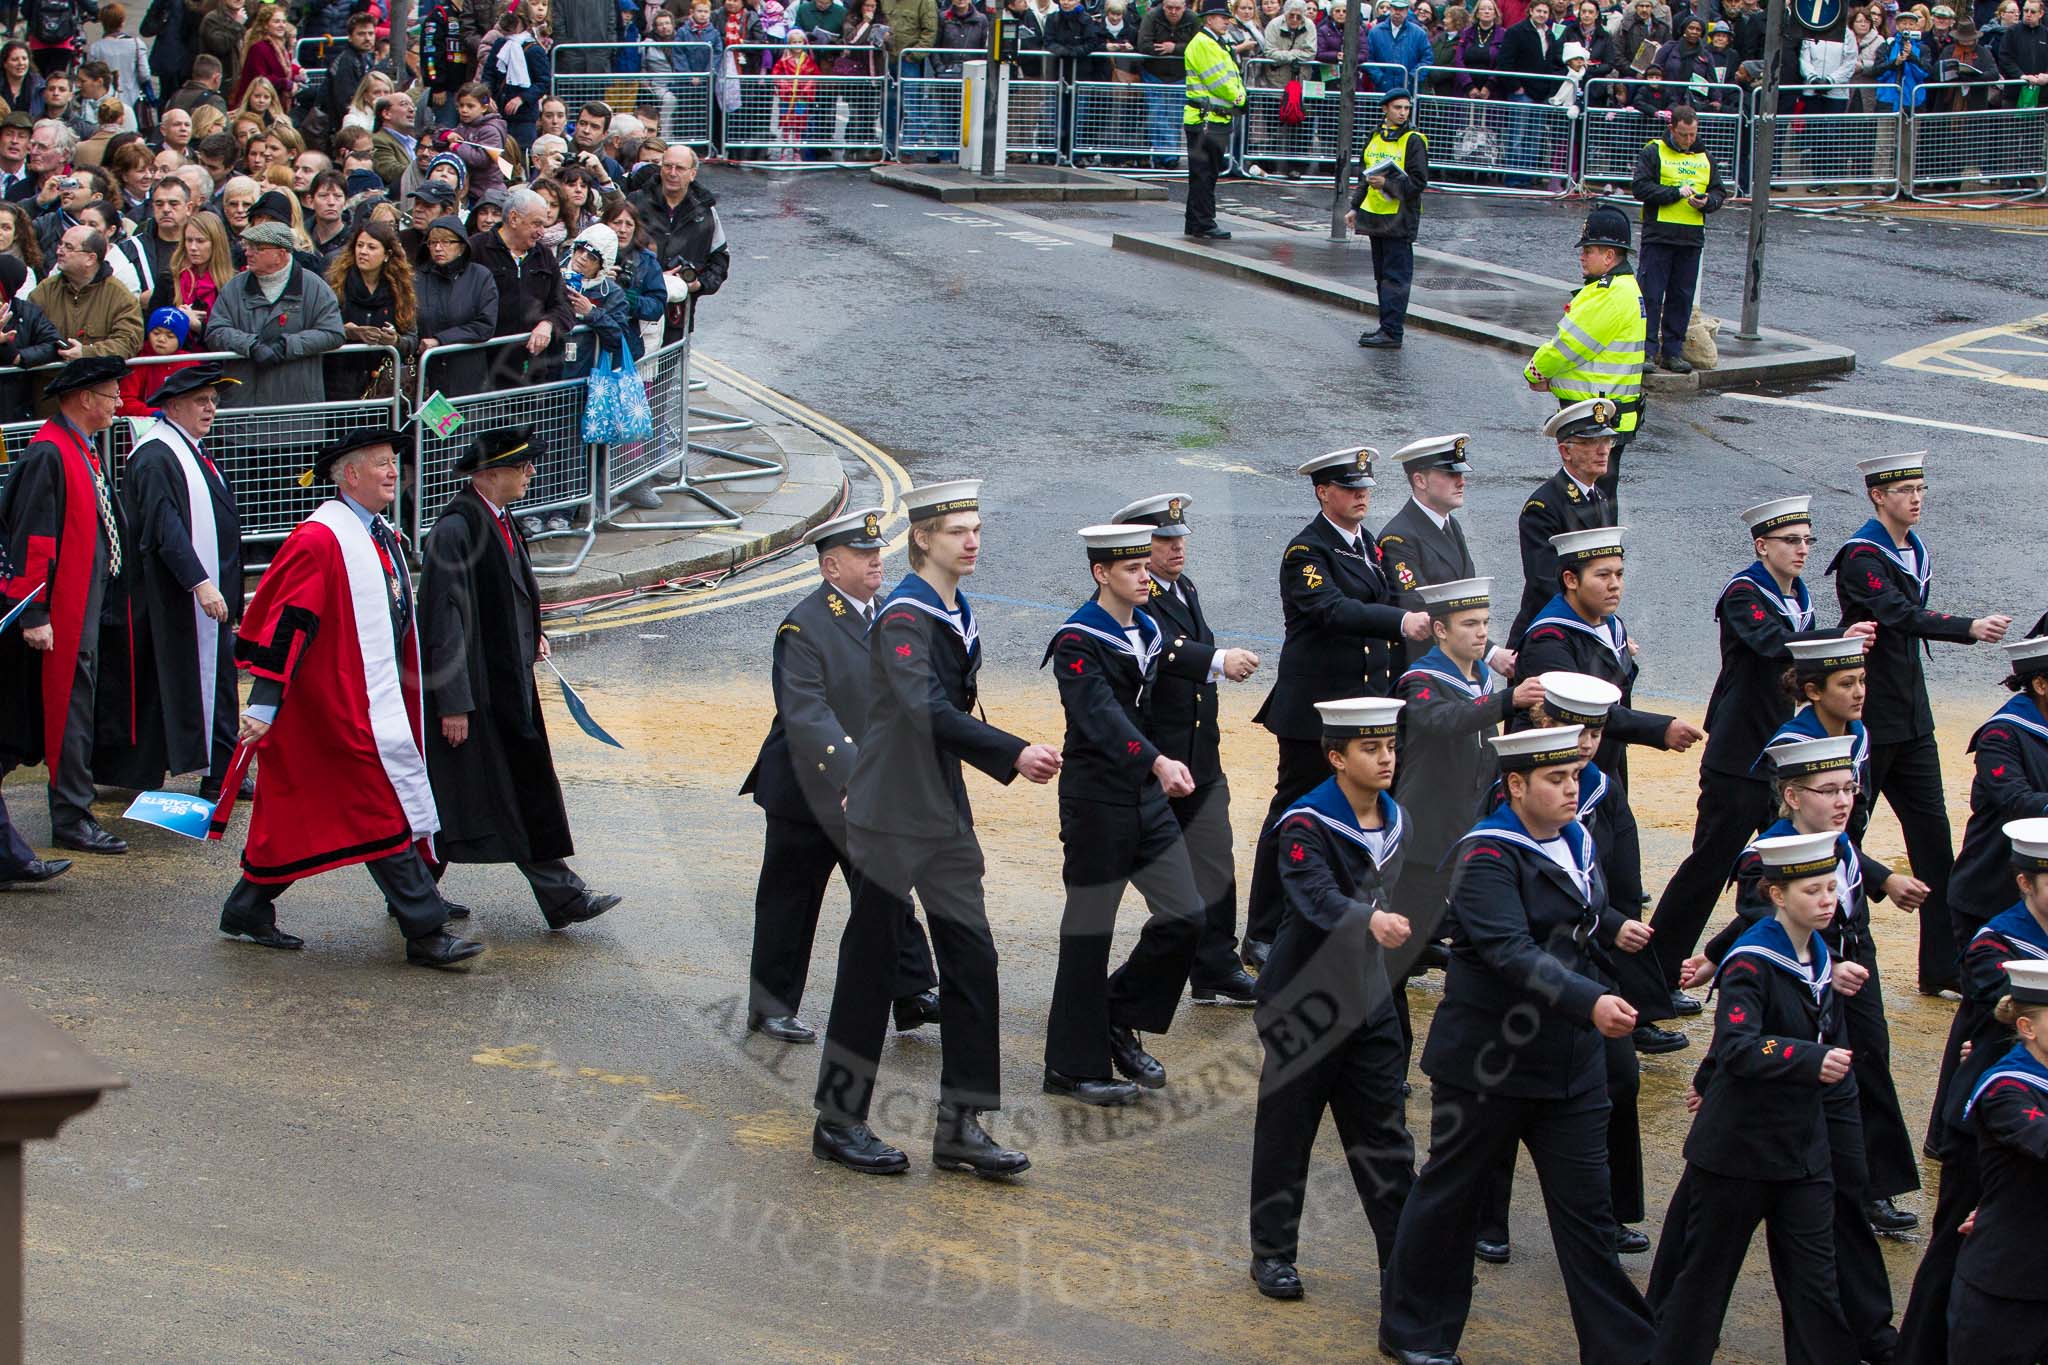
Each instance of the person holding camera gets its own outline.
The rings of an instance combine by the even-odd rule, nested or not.
[[[1642,239],[1638,276],[1643,298],[1646,347],[1645,363],[1678,375],[1692,372],[1682,353],[1697,286],[1706,215],[1719,210],[1727,196],[1711,155],[1699,143],[1698,115],[1690,106],[1682,104],[1672,109],[1664,137],[1645,143],[1634,168],[1632,192],[1642,205]]]

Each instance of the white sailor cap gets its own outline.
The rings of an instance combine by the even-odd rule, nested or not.
[[[2011,667],[2013,680],[2022,679],[2034,674],[2048,672],[2048,636],[2038,636],[2018,641],[2006,642],[2001,645]]]
[[[1399,713],[1406,703],[1399,699],[1360,697],[1314,703],[1322,721],[1322,733],[1326,739],[1342,739],[1392,737],[1397,733]]]
[[[2011,863],[2015,871],[2048,871],[2048,817],[2031,817],[2007,822],[2000,828],[2011,844]]]
[[[1855,736],[1847,734],[1817,739],[1790,741],[1768,747],[1765,752],[1772,761],[1775,773],[1780,778],[1807,776],[1829,771],[1848,770],[1855,768]]]
[[[1090,563],[1105,563],[1128,559],[1139,559],[1149,557],[1153,527],[1139,524],[1103,524],[1083,528],[1077,533],[1085,542]]]
[[[2008,993],[2017,1005],[2048,1005],[2048,961],[2021,959],[2002,964],[2008,978]]]
[[[1444,617],[1469,609],[1489,606],[1493,580],[1491,577],[1476,577],[1420,586],[1417,590],[1425,610],[1432,616]]]
[[[1471,436],[1464,432],[1450,435],[1425,437],[1411,442],[1393,453],[1392,459],[1403,467],[1404,472],[1411,473],[1435,469],[1461,474],[1473,472],[1465,457]]]
[[[1505,735],[1488,736],[1488,742],[1493,745],[1503,772],[1524,772],[1543,767],[1580,762],[1579,742],[1584,726],[1575,725],[1523,730]]]
[[[1857,467],[1864,477],[1867,487],[1875,487],[1924,477],[1924,464],[1929,451],[1922,450],[1907,453],[1866,459],[1857,462]]]
[[[1368,445],[1331,452],[1307,461],[1297,468],[1297,474],[1311,477],[1315,484],[1332,484],[1349,489],[1368,489],[1376,486],[1372,473],[1372,461],[1378,457],[1378,451]]]
[[[1562,533],[1549,537],[1549,542],[1556,554],[1561,567],[1576,567],[1596,559],[1624,555],[1624,537],[1628,528],[1617,526],[1596,528]]]
[[[914,521],[955,512],[977,511],[979,507],[978,495],[982,480],[964,479],[919,486],[908,490],[902,495],[907,515]]]
[[[1614,684],[1590,675],[1566,671],[1552,671],[1540,675],[1538,680],[1544,689],[1543,709],[1558,725],[1605,726],[1612,707],[1621,701],[1622,691]]]
[[[1143,524],[1151,526],[1154,536],[1182,536],[1190,533],[1185,516],[1193,501],[1190,495],[1183,493],[1157,495],[1132,502],[1117,511],[1110,520],[1118,524]]]
[[[1763,877],[1777,881],[1791,881],[1835,872],[1838,862],[1838,832],[1830,830],[1813,834],[1799,834],[1761,838],[1752,846],[1761,858]]]
[[[1739,514],[1753,536],[1763,536],[1784,526],[1811,522],[1810,508],[1811,496],[1795,496],[1771,500],[1746,509]]]
[[[867,550],[884,548],[886,542],[882,536],[882,526],[887,514],[881,507],[869,507],[848,513],[820,524],[807,535],[805,543],[815,546],[822,553],[829,549],[843,547]]]
[[[1836,672],[1863,668],[1865,664],[1864,642],[1859,636],[1787,641],[1787,647],[1793,658],[1795,677],[1802,680],[1820,678]]]
[[[1543,434],[1559,441],[1575,439],[1611,438],[1619,434],[1614,425],[1619,415],[1618,404],[1613,398],[1595,397],[1562,407],[1543,425]]]

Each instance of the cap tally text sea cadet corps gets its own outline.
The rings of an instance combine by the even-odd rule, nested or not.
[[[886,544],[881,531],[886,514],[881,507],[870,507],[854,511],[820,524],[807,536],[807,543],[814,545],[821,554],[827,550],[841,547],[865,550],[882,549]]]
[[[1543,709],[1558,725],[1605,726],[1612,707],[1621,701],[1621,690],[1611,683],[1590,675],[1566,671],[1551,671],[1538,676],[1544,691]]]
[[[1392,459],[1403,467],[1404,474],[1433,470],[1464,474],[1472,472],[1472,468],[1464,456],[1471,437],[1465,432],[1450,435],[1426,437],[1414,441],[1394,452]]]
[[[1113,563],[1121,560],[1149,558],[1152,526],[1139,524],[1104,524],[1083,528],[1076,533],[1085,541],[1089,563]]]
[[[2048,672],[2048,636],[2038,636],[2023,640],[2004,643],[2002,647],[2012,671],[2011,680],[2015,683],[2033,675]]]
[[[1110,520],[1116,524],[1141,524],[1149,526],[1154,536],[1182,536],[1189,533],[1186,514],[1194,499],[1183,493],[1157,495],[1135,501],[1118,510]]]
[[[1503,772],[1527,772],[1539,768],[1580,762],[1579,739],[1584,726],[1574,725],[1525,730],[1506,735],[1488,736],[1488,742],[1494,746]]]
[[[1470,609],[1489,606],[1493,579],[1489,577],[1478,577],[1422,586],[1417,589],[1425,611],[1433,617],[1442,618]]]
[[[1544,423],[1543,434],[1556,440],[1591,439],[1619,435],[1612,424],[1618,417],[1618,405],[1613,399],[1597,397],[1564,406]]]
[[[1771,500],[1746,509],[1739,515],[1754,537],[1762,537],[1785,526],[1811,523],[1810,496],[1795,496]]]
[[[2006,822],[2000,828],[2011,843],[2011,863],[2013,870],[2023,872],[2048,872],[2048,817],[2030,817]]]
[[[1615,526],[1560,533],[1549,538],[1549,542],[1556,554],[1561,568],[1581,566],[1596,559],[1623,555],[1626,527]]]
[[[964,479],[915,487],[902,494],[907,517],[914,521],[957,512],[977,511],[979,507],[978,494],[982,481],[977,479]]]
[[[1360,697],[1315,703],[1321,722],[1323,736],[1327,740],[1348,740],[1356,738],[1392,738],[1398,733],[1398,714],[1407,703],[1399,699]]]
[[[1864,476],[1866,487],[1877,487],[1924,477],[1925,458],[1929,452],[1924,450],[1901,454],[1871,458],[1856,462],[1859,471]]]
[[[1790,742],[1773,746],[1766,751],[1772,761],[1776,775],[1782,779],[1810,776],[1829,771],[1848,771],[1854,768],[1855,736],[1845,735]]]
[[[1314,484],[1331,484],[1348,489],[1368,489],[1376,486],[1372,473],[1372,461],[1378,457],[1377,449],[1362,446],[1333,452],[1312,459],[1297,467],[1297,474],[1311,477]]]
[[[1795,676],[1800,681],[1824,678],[1832,673],[1862,668],[1866,665],[1862,638],[1853,636],[1832,639],[1788,641],[1787,647],[1792,656]]]
[[[1753,846],[1761,859],[1763,877],[1774,881],[1788,881],[1834,873],[1838,862],[1838,833],[1831,830],[1813,834],[1799,834],[1761,838]]]

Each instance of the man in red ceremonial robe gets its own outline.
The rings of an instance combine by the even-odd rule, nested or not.
[[[43,588],[0,644],[0,772],[15,766],[46,762],[53,842],[69,849],[102,854],[125,854],[128,844],[104,830],[90,814],[95,792],[91,771],[97,686],[103,663],[101,617],[110,586],[121,578],[127,539],[120,509],[92,441],[115,417],[125,363],[113,357],[90,357],[69,363],[44,389],[58,411],[35,435],[0,498],[0,533],[20,574],[4,581],[4,595],[10,607]],[[126,652],[116,649],[118,667],[127,667]]]
[[[483,952],[483,945],[445,932],[450,913],[423,858],[440,824],[426,773],[413,590],[396,534],[381,516],[398,494],[400,432],[356,432],[321,451],[311,475],[333,481],[338,492],[297,527],[278,550],[244,616],[236,644],[237,661],[255,680],[240,725],[242,751],[223,783],[224,795],[212,822],[213,838],[224,832],[250,750],[258,754],[260,771],[240,879],[223,907],[220,932],[271,948],[300,949],[302,940],[277,928],[274,901],[291,882],[350,864],[364,863],[405,933],[407,962],[446,968]]]

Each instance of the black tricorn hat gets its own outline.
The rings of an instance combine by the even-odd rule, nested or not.
[[[57,375],[46,383],[44,392],[48,398],[88,388],[112,380],[119,381],[128,370],[125,360],[110,356],[93,356],[68,362]]]
[[[179,369],[161,384],[150,400],[156,402],[185,395],[202,389],[223,385],[240,385],[241,381],[227,375],[220,362],[199,362]]]
[[[457,459],[453,467],[457,473],[470,473],[485,469],[513,466],[529,462],[540,463],[546,458],[546,447],[535,435],[532,428],[524,426],[477,434],[470,447]]]
[[[405,448],[407,441],[405,433],[399,430],[372,428],[350,433],[324,447],[315,457],[311,467],[299,477],[301,487],[309,487],[317,478],[333,482],[332,466],[357,451],[371,446],[389,444],[396,450]]]

